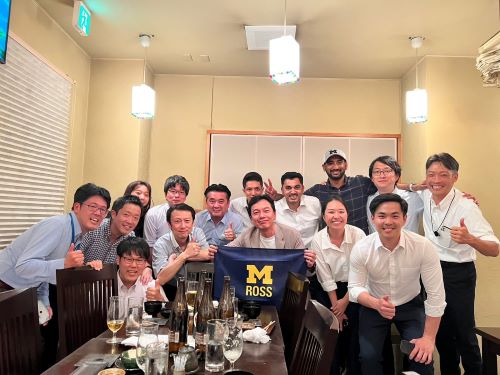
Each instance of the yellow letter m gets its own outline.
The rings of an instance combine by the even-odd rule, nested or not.
[[[259,269],[254,265],[247,265],[248,276],[246,280],[246,282],[251,284],[255,284],[257,283],[257,279],[262,280],[262,284],[267,285],[272,285],[272,280],[271,273],[273,270],[273,266],[269,265],[265,266],[259,272]]]

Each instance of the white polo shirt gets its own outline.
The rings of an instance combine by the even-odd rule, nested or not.
[[[476,252],[474,248],[466,244],[458,244],[452,240],[450,232],[447,228],[457,227],[460,226],[460,221],[463,217],[469,233],[482,240],[491,241],[499,243],[498,239],[495,235],[490,224],[487,222],[478,206],[471,200],[464,197],[462,192],[454,187],[441,202],[437,206],[432,198],[431,191],[425,190],[420,193],[424,203],[424,224],[425,236],[436,246],[441,261],[460,263],[476,261]],[[440,236],[435,236],[434,231],[438,232]]]
[[[328,234],[328,228],[324,228],[313,236],[310,248],[316,252],[316,268],[318,279],[322,287],[326,292],[330,292],[336,290],[337,286],[336,282],[348,282],[350,256],[352,249],[357,242],[366,236],[363,230],[348,224],[345,227],[344,239],[339,247],[332,243]]]
[[[434,245],[424,237],[406,230],[402,230],[399,243],[394,250],[390,251],[382,245],[378,233],[374,233],[356,243],[351,253],[349,277],[349,297],[351,301],[358,302],[358,296],[365,291],[375,298],[381,298],[385,295],[389,296],[392,303],[398,306],[410,301],[418,295],[421,289],[420,282],[421,276],[427,295],[427,299],[424,303],[426,316],[438,317],[443,315],[446,304],[442,272],[438,254]]]
[[[321,204],[317,197],[302,195],[300,205],[296,212],[290,209],[284,197],[275,203],[276,213],[276,222],[287,225],[295,229],[300,232],[303,241],[306,248],[309,247],[313,237],[318,231],[319,225],[321,218]]]
[[[407,220],[404,228],[415,233],[418,233],[420,220],[422,216],[424,208],[423,206],[423,202],[420,196],[417,192],[412,192],[395,188],[391,193],[396,194],[403,198],[408,204]],[[367,213],[369,232],[370,234],[376,232],[376,229],[371,219],[371,213],[369,207],[374,198],[380,194],[377,192],[368,197],[367,204]]]
[[[233,212],[239,215],[241,219],[244,229],[246,229],[253,226],[253,224],[248,214],[247,207],[248,207],[247,198],[245,197],[240,197],[232,200],[231,199],[229,211]]]

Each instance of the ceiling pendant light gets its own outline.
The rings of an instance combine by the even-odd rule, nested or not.
[[[286,34],[286,20],[287,2],[285,0],[284,21],[284,25],[283,36],[279,38],[271,39],[269,43],[269,61],[270,77],[272,81],[278,84],[286,84],[298,82],[300,75],[300,47],[294,37]]]
[[[150,45],[151,35],[141,34],[139,37],[141,45],[144,47],[145,51],[143,78],[143,83],[139,85],[134,85],[132,88],[132,115],[140,119],[152,119],[155,114],[155,90],[146,84],[146,73],[147,49]]]
[[[418,50],[422,45],[425,38],[420,36],[414,36],[409,38],[411,42],[411,46],[415,49],[416,62],[415,67],[416,85],[415,83],[416,89],[406,92],[406,119],[409,124],[424,123],[427,121],[428,113],[428,99],[426,89],[418,89]]]

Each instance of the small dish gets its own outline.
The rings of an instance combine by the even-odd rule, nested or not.
[[[136,367],[132,368],[126,368],[123,363],[121,357],[120,357],[115,361],[115,365],[118,369],[122,369],[126,371],[127,372],[141,372],[143,371],[139,369],[141,368]]]

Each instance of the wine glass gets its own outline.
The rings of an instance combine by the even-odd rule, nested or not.
[[[224,342],[223,351],[225,357],[230,363],[230,371],[234,371],[234,364],[240,357],[242,353],[243,345],[243,341],[242,318],[228,318],[225,331],[225,338]]]
[[[143,321],[140,326],[140,331],[137,343],[136,354],[136,360],[137,364],[142,371],[147,374],[148,368],[147,361],[148,363],[147,350],[147,346],[153,343],[158,342],[158,324],[151,321]]]
[[[121,297],[117,296],[111,296],[110,298],[107,315],[107,327],[111,330],[113,334],[112,338],[105,342],[114,344],[121,342],[121,339],[116,338],[116,332],[120,330],[124,323],[125,319],[125,310],[123,305],[124,301]]]

